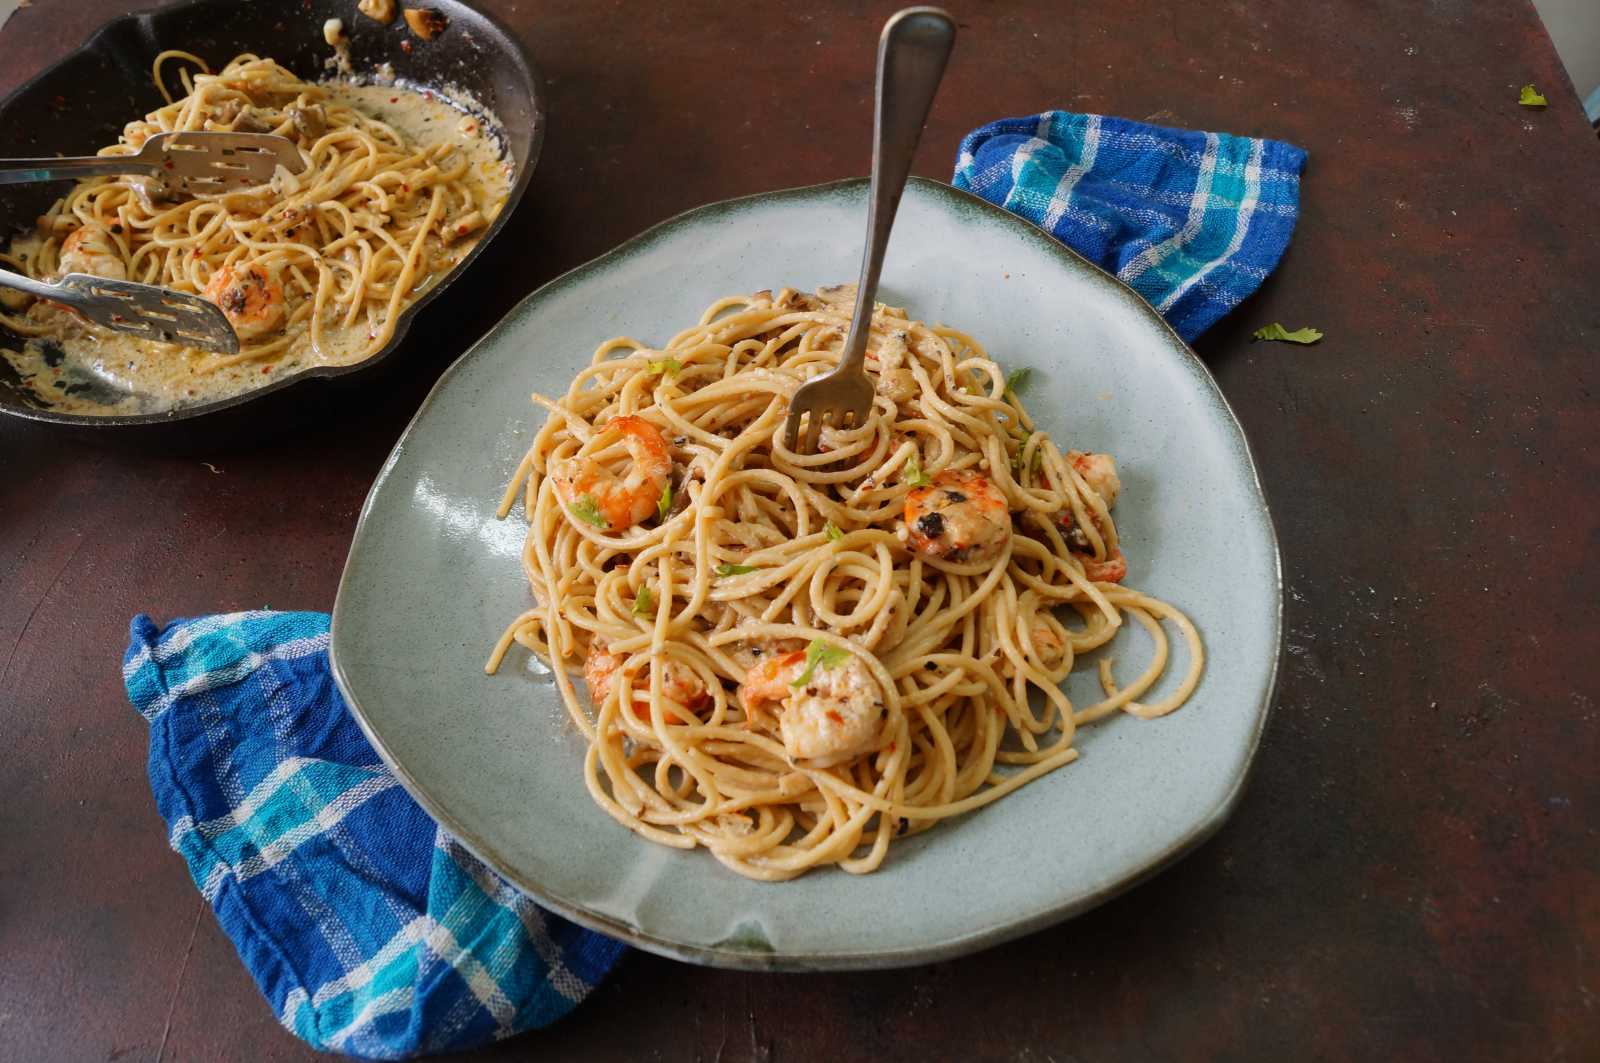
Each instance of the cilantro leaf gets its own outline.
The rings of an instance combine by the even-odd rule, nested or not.
[[[635,616],[648,616],[654,609],[654,598],[647,584],[641,583],[638,589],[631,611]]]
[[[1294,330],[1287,330],[1279,323],[1275,322],[1255,331],[1252,335],[1257,340],[1281,341],[1302,344],[1313,344],[1323,338],[1323,333],[1316,329],[1307,327]]]
[[[843,532],[830,520],[824,524],[823,531],[827,540],[831,542],[837,542],[843,538]]]
[[[1531,83],[1521,88],[1518,103],[1524,107],[1537,108],[1546,107],[1548,102],[1545,96],[1539,93]]]
[[[918,457],[915,453],[907,459],[904,468],[904,478],[906,483],[913,487],[926,485],[932,482],[923,472]]]
[[[819,639],[811,641],[806,652],[806,662],[807,666],[797,680],[790,683],[791,687],[800,687],[809,682],[818,667],[827,669],[843,664],[852,657],[849,651]]]
[[[1005,390],[1011,394],[1019,397],[1027,388],[1031,374],[1031,367],[1021,367],[1014,370],[1006,377]]]
[[[667,517],[672,504],[673,494],[672,484],[669,479],[664,485],[662,493],[658,501],[658,515],[660,520],[665,521]]]
[[[584,495],[574,502],[569,504],[567,508],[574,517],[601,529],[609,529],[609,521],[600,513],[596,499],[591,495]]]
[[[720,577],[728,577],[750,573],[758,570],[760,566],[753,566],[740,564],[724,563],[717,566],[715,570],[716,575]]]
[[[647,367],[650,372],[669,379],[676,376],[683,368],[680,362],[670,356],[665,358],[649,362]]]

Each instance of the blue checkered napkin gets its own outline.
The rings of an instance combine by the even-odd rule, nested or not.
[[[149,777],[170,840],[283,1025],[316,1048],[383,1060],[467,1048],[554,1022],[581,1001],[611,967],[624,946],[538,909],[441,830],[401,788],[360,732],[333,682],[328,661],[329,617],[320,613],[251,612],[177,621],[162,629],[142,615],[134,619],[123,674],[131,701],[150,724]]]
[[[961,142],[953,183],[1032,221],[1139,292],[1189,342],[1256,290],[1276,266],[1290,240],[1298,213],[1299,185],[1307,154],[1298,147],[1275,141],[1165,128],[1112,117],[1051,111],[1033,117],[1001,119],[971,132]]]

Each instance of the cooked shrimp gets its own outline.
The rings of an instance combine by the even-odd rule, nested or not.
[[[1042,664],[1049,668],[1056,668],[1065,657],[1066,643],[1055,629],[1044,623],[1036,623],[1031,631],[1033,649]]]
[[[908,333],[904,330],[894,330],[868,357],[868,362],[877,368],[876,391],[896,404],[908,403],[918,395],[919,387],[913,373],[907,366],[911,357],[906,344]]]
[[[1126,577],[1127,569],[1125,558],[1118,546],[1110,547],[1104,560],[1093,557],[1091,541],[1077,522],[1072,510],[1068,509],[1059,519],[1070,551],[1083,564],[1085,577],[1093,582],[1119,582]],[[1109,510],[1114,506],[1120,494],[1121,486],[1114,460],[1109,454],[1074,451],[1067,452],[1066,457],[1092,490],[1098,494]],[[1105,530],[1100,524],[1100,518],[1091,511],[1090,517],[1104,540]]]
[[[560,462],[550,475],[564,504],[580,519],[593,523],[603,521],[607,530],[618,531],[640,523],[655,514],[672,469],[671,456],[665,439],[654,425],[638,416],[626,415],[612,419],[605,427],[620,432],[631,459],[625,476],[621,478],[591,458],[575,458]]]
[[[1111,455],[1103,453],[1085,453],[1074,450],[1067,453],[1066,458],[1087,483],[1090,488],[1100,495],[1108,509],[1114,508],[1121,489],[1120,479],[1116,471],[1115,462]]]
[[[1012,523],[1005,498],[992,481],[977,472],[946,470],[933,477],[931,485],[914,488],[907,496],[904,513],[911,548],[926,555],[955,562],[978,562],[994,559],[1002,553],[1012,534]]]
[[[806,651],[795,651],[762,661],[750,669],[738,692],[752,725],[770,729],[770,703],[778,703],[777,730],[790,759],[820,768],[842,763],[874,748],[885,710],[877,687],[865,665],[852,654],[847,661],[829,666],[816,665],[802,686],[793,685],[808,671]]]
[[[670,700],[693,712],[710,704],[711,698],[703,682],[693,669],[679,661],[668,659],[663,663],[662,692]],[[597,638],[592,643],[584,664],[583,675],[594,705],[597,709],[611,693],[616,671],[623,661],[622,657],[611,654],[605,641]],[[638,719],[648,721],[651,717],[649,700],[650,684],[648,674],[634,682],[632,711]]]
[[[241,340],[248,340],[281,329],[286,319],[286,303],[282,286],[260,265],[253,265],[239,269],[225,266],[213,275],[202,294],[221,308]]]
[[[1126,578],[1127,570],[1125,558],[1120,549],[1113,546],[1105,560],[1097,560],[1091,557],[1081,557],[1086,578],[1093,582],[1106,582],[1117,583]]]
[[[87,274],[107,279],[127,280],[127,270],[119,249],[109,232],[101,226],[91,224],[80,227],[64,239],[58,258],[60,275],[73,273]]]
[[[752,634],[728,646],[728,654],[739,666],[747,671],[766,661],[805,648],[803,640],[788,638],[771,638]],[[760,626],[760,620],[744,616],[735,627],[742,629],[748,629]]]

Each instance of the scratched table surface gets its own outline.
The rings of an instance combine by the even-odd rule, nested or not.
[[[1517,2],[1068,3],[957,3],[962,33],[915,169],[946,179],[962,132],[993,118],[1061,107],[1290,140],[1311,152],[1296,240],[1265,289],[1198,343],[1253,440],[1282,541],[1288,594],[1282,678],[1251,786],[1229,825],[1178,866],[1089,915],[971,958],[906,971],[783,977],[708,971],[633,952],[570,1018],[485,1053],[510,1058],[1108,1060],[1317,1058],[1600,1059],[1600,774],[1598,756],[1600,424],[1595,398],[1600,317],[1600,149],[1532,6]],[[165,457],[12,424],[0,430],[0,1059],[300,1059],[312,1054],[278,1026],[167,846],[144,779],[145,727],[125,702],[117,672],[128,620],[264,606],[328,609],[359,508],[373,476],[434,378],[527,291],[658,221],[704,202],[866,172],[874,40],[890,4],[490,3],[528,41],[549,80],[551,114],[543,161],[507,233],[411,332],[403,373],[268,444]],[[120,0],[33,0],[2,31],[0,91],[8,91],[128,5]],[[1324,330],[1319,346],[1250,343],[1250,330],[1272,321]],[[1516,105],[1524,82],[1550,97],[1542,112]]]

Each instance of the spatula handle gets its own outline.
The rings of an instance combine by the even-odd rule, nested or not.
[[[150,168],[129,156],[95,156],[91,157],[69,158],[0,159],[0,185],[56,180],[68,180],[94,176],[147,173]]]

